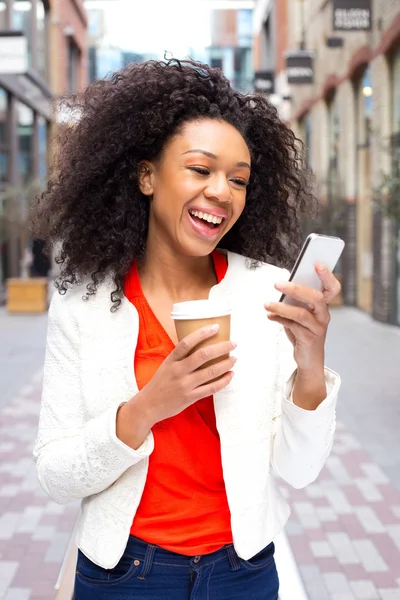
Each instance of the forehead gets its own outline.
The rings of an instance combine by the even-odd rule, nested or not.
[[[169,145],[170,150],[181,153],[181,154],[193,149],[200,149],[210,152],[220,158],[231,159],[236,162],[241,161],[250,161],[250,153],[247,144],[239,131],[234,127],[224,121],[220,121],[212,119],[207,119],[186,123],[181,131],[171,141]]]

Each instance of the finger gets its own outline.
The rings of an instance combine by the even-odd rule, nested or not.
[[[182,360],[188,356],[199,343],[212,337],[218,332],[219,328],[219,324],[213,324],[199,329],[191,333],[181,340],[174,349],[169,356],[170,361]]]
[[[267,314],[269,320],[273,321],[274,322],[279,323],[285,327],[285,328],[289,329],[289,325],[291,325],[292,326],[294,322],[288,319],[281,317],[278,315],[270,313]]]
[[[302,285],[291,282],[282,282],[284,281],[275,283],[275,288],[288,296],[309,306],[311,311],[317,313],[326,312],[326,304],[327,302],[324,295],[321,291]]]
[[[323,284],[323,292],[324,298],[327,303],[331,302],[341,291],[341,285],[337,278],[333,274],[332,272],[328,270],[325,266],[321,264],[316,264],[316,271],[321,280]]]
[[[265,307],[269,312],[268,316],[270,319],[270,314],[277,316],[289,321],[297,323],[310,331],[315,335],[320,336],[325,334],[326,329],[326,325],[320,322],[315,315],[305,308],[296,306],[288,305],[281,302],[279,303],[270,303],[265,305]]]
[[[292,333],[297,340],[306,338],[308,342],[315,339],[315,335],[310,330],[295,322],[277,315],[272,314],[267,317],[272,321],[279,323]]]
[[[223,375],[217,380],[211,381],[194,389],[190,396],[190,403],[192,404],[198,400],[212,396],[219,392],[227,386],[230,382],[234,374],[231,370]]]
[[[199,349],[187,358],[188,366],[191,372],[195,371],[199,369],[208,362],[222,357],[229,354],[229,353],[236,348],[236,343],[229,341],[225,341],[205,346]]]
[[[212,381],[220,377],[232,369],[237,360],[236,357],[231,356],[219,361],[200,369],[194,373],[192,379],[193,383],[193,387],[196,388]]]

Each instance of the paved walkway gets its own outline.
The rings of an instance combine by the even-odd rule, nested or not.
[[[286,485],[280,485],[292,508],[292,515],[286,531],[310,600],[400,600],[400,495],[382,470],[365,451],[355,437],[339,422],[333,451],[319,479],[304,490],[295,490]]]
[[[293,514],[286,530],[310,600],[400,600],[400,438],[399,434],[400,414],[398,370],[400,354],[400,330],[375,323],[366,315],[350,309],[341,309],[334,312],[328,344],[328,364],[340,372],[344,380],[339,409],[340,419],[333,452],[319,480],[304,490],[294,490],[280,483],[292,506]],[[40,398],[41,378],[40,370],[32,379],[31,372],[37,362],[41,364],[46,317],[32,317],[20,322],[13,317],[8,323],[7,335],[12,343],[12,355],[3,349],[4,364],[12,364],[18,379],[14,386],[17,392],[8,392],[9,376],[2,367],[0,374],[0,395],[6,392],[13,397],[0,408],[0,600],[54,600],[54,590],[78,509],[77,505],[59,506],[49,500],[39,488],[31,455],[36,432]],[[18,362],[18,344],[25,348],[24,361]]]
[[[0,306],[0,409],[6,406],[16,396],[23,385],[29,382],[33,376],[42,367],[44,356],[47,319],[47,315],[8,315],[5,308]]]
[[[327,364],[341,374],[342,386],[338,408],[338,416],[390,479],[394,486],[400,491],[400,356],[400,328],[382,324],[371,319],[369,315],[351,308],[332,310],[332,321],[327,340]]]
[[[317,482],[301,491],[280,484],[292,507],[292,515],[286,531],[310,600],[400,600],[400,376],[400,329],[374,322],[368,315],[350,308],[332,310],[332,319],[327,347],[327,364],[339,372],[342,378],[342,387],[338,409],[339,422],[333,451]]]
[[[49,600],[55,598],[55,587],[78,511],[77,504],[62,506],[55,504],[42,491],[37,481],[36,472],[32,459],[32,450],[36,434],[41,392],[41,372],[32,379],[30,384],[24,386],[8,405],[0,411],[0,600]]]

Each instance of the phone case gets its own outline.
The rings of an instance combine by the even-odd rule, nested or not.
[[[322,290],[322,283],[315,269],[316,264],[320,263],[327,267],[330,271],[333,271],[342,253],[345,244],[343,240],[337,237],[315,234],[311,234],[306,240],[293,268],[290,276],[289,281],[315,289]],[[280,300],[288,304],[297,305],[302,305],[302,303],[296,301],[288,296],[282,295]]]

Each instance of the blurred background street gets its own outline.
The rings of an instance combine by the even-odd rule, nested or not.
[[[59,506],[49,500],[39,488],[31,455],[37,427],[46,332],[48,299],[57,270],[53,257],[43,255],[43,242],[29,235],[29,213],[35,195],[44,187],[56,148],[52,140],[59,129],[70,126],[76,117],[57,97],[78,90],[132,62],[169,57],[198,59],[222,70],[238,91],[264,93],[305,145],[308,166],[314,172],[320,207],[317,218],[303,223],[304,235],[312,231],[341,236],[347,245],[337,270],[343,288],[340,300],[332,309],[326,364],[342,375],[343,384],[338,411],[339,421],[334,450],[318,480],[303,491],[280,484],[293,509],[284,543],[277,548],[277,560],[282,579],[281,600],[400,600],[400,247],[400,0],[172,0],[168,2],[124,0],[0,0],[0,600],[43,600],[71,598],[70,589],[74,526],[79,505]]]

